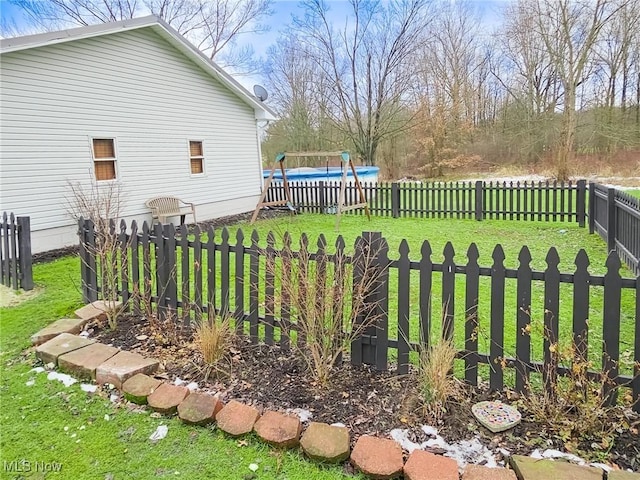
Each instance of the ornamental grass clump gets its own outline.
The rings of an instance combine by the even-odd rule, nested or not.
[[[446,406],[448,401],[458,396],[461,389],[460,383],[453,375],[453,365],[457,351],[452,340],[442,339],[420,351],[417,373],[418,389],[423,404],[424,414],[436,420],[440,419],[446,412]]]

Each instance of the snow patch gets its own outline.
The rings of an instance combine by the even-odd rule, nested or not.
[[[33,385],[35,384],[35,380],[33,379],[31,379],[24,384],[28,387],[34,386]]]
[[[313,416],[312,412],[309,411],[304,409],[298,408],[294,408],[296,409],[289,409],[288,411],[297,415],[301,422],[305,423],[309,421]]]
[[[562,452],[558,450],[552,449],[547,449],[542,452],[541,453],[539,449],[535,449],[529,456],[536,459],[556,459],[561,458],[580,465],[586,465],[587,462],[583,459],[575,455],[568,453]]]
[[[424,450],[428,448],[437,448],[445,451],[444,456],[454,459],[457,463],[459,468],[462,469],[468,464],[480,464],[492,468],[498,467],[494,453],[481,443],[478,438],[471,439],[449,444],[444,438],[437,434],[437,429],[429,426],[422,426],[423,433],[433,437],[421,443],[416,443],[409,439],[409,431],[405,429],[395,429],[390,432],[391,438],[395,441],[405,450],[410,453],[419,449]]]
[[[153,433],[149,438],[149,440],[155,442],[165,438],[167,436],[168,430],[168,426],[164,425],[159,425]]]
[[[176,377],[176,379],[174,381],[174,385],[180,386],[186,383],[187,382],[183,380],[178,377]]]
[[[41,373],[45,371],[46,370],[42,367],[36,367],[32,369],[31,368],[30,372]]]
[[[82,391],[89,393],[95,393],[97,390],[97,385],[87,384],[81,384],[80,387]]]
[[[331,426],[340,427],[346,427],[346,425],[345,424],[340,422],[336,422],[336,423],[331,424]]]
[[[198,384],[197,382],[190,382],[186,387],[190,392],[193,392],[199,389]]]
[[[66,386],[64,387],[68,387],[72,385],[77,382],[77,380],[69,375],[68,374],[60,373],[53,371],[48,373],[47,379],[50,380],[57,380],[61,382]]]

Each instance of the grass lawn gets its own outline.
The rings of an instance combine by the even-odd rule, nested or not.
[[[34,277],[37,287],[43,290],[38,296],[14,307],[0,309],[0,402],[2,409],[0,416],[0,461],[8,462],[25,460],[31,462],[32,472],[27,475],[0,470],[0,478],[45,478],[44,473],[35,473],[35,462],[57,462],[62,464],[60,473],[47,473],[46,478],[99,479],[205,478],[218,479],[237,479],[250,478],[249,464],[254,463],[260,467],[255,478],[293,480],[350,478],[337,467],[324,467],[306,461],[296,452],[275,453],[252,437],[247,438],[247,445],[239,446],[237,442],[210,428],[184,426],[178,419],[154,418],[147,412],[131,413],[126,406],[111,403],[107,396],[82,392],[79,382],[67,388],[60,382],[47,380],[45,373],[31,373],[36,358],[29,346],[29,336],[55,319],[70,315],[82,303],[78,286],[80,266],[78,258],[68,257],[53,262],[34,266]],[[169,430],[166,438],[153,445],[148,438],[160,424],[168,425]],[[34,386],[26,386],[29,380],[35,380]]]

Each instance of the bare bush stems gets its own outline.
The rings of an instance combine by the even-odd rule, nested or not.
[[[276,304],[280,304],[282,310],[287,312],[292,321],[280,322],[282,335],[296,338],[292,345],[302,356],[314,381],[321,386],[326,386],[330,381],[334,367],[349,350],[350,345],[368,329],[376,326],[379,318],[377,292],[382,283],[380,279],[388,267],[378,263],[378,250],[383,247],[361,243],[356,256],[346,255],[342,237],[337,238],[335,254],[327,254],[324,236],[319,237],[317,254],[309,253],[307,236],[302,236],[299,252],[291,252],[291,237],[286,232],[283,238],[284,247],[281,252],[276,252],[274,261],[266,262],[267,271],[272,274],[276,285],[280,286],[280,292],[276,302],[268,302],[273,310],[266,315],[275,315]]]
[[[101,279],[100,297],[105,303],[108,324],[111,329],[115,329],[117,325],[117,319],[129,306],[124,302],[118,307],[119,289],[119,280],[118,269],[120,262],[127,262],[127,255],[120,255],[129,246],[121,242],[126,235],[117,235],[116,230],[116,221],[119,217],[123,199],[120,184],[115,182],[106,182],[103,186],[91,178],[88,186],[79,182],[67,182],[68,194],[66,198],[68,214],[77,221],[81,219],[89,220],[93,223],[95,238],[93,243],[86,243],[82,246],[89,255],[96,258],[97,277]],[[128,266],[125,264],[120,266],[124,271]]]
[[[562,440],[567,448],[574,449],[582,442],[589,440],[592,449],[607,450],[611,447],[615,432],[624,422],[621,412],[624,407],[613,405],[610,401],[611,395],[617,394],[620,387],[610,377],[606,371],[593,372],[593,362],[587,359],[583,346],[573,341],[566,345],[549,340],[549,350],[552,360],[539,370],[545,380],[539,386],[529,377],[525,383],[525,395],[521,396],[520,405],[551,434]],[[543,330],[530,324],[522,333],[528,335],[533,330]],[[558,375],[558,369],[563,366],[567,366],[565,375]],[[542,332],[546,339],[550,339],[549,332]]]

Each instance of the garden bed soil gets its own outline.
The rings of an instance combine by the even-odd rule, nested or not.
[[[479,426],[471,412],[471,404],[483,400],[499,400],[513,404],[513,396],[505,393],[490,393],[487,388],[472,389],[461,384],[465,391],[460,400],[450,402],[445,416],[437,423],[423,416],[414,375],[397,375],[393,372],[378,372],[367,366],[354,366],[346,361],[337,369],[328,386],[320,387],[306,373],[306,366],[299,356],[276,345],[252,344],[246,337],[239,337],[230,351],[230,355],[217,372],[206,372],[199,352],[188,335],[178,345],[169,341],[166,329],[152,326],[144,317],[127,316],[121,319],[116,330],[110,331],[97,324],[89,325],[91,336],[99,341],[160,360],[163,370],[157,377],[173,382],[178,378],[186,382],[197,382],[200,390],[220,394],[225,401],[233,399],[261,408],[278,410],[299,409],[311,412],[313,421],[343,424],[350,428],[352,441],[365,434],[387,436],[393,428],[408,429],[410,440],[419,443],[428,439],[419,427],[426,424],[436,427],[440,435],[450,444],[475,437],[500,457],[499,448],[514,454],[530,455],[534,449],[564,449],[560,440],[544,433],[536,422],[524,415],[521,423],[508,431],[494,434]],[[592,461],[605,461],[620,468],[640,470],[640,418],[628,410],[630,428],[620,431],[607,457],[593,455]],[[582,456],[591,449],[590,445],[579,445]]]

